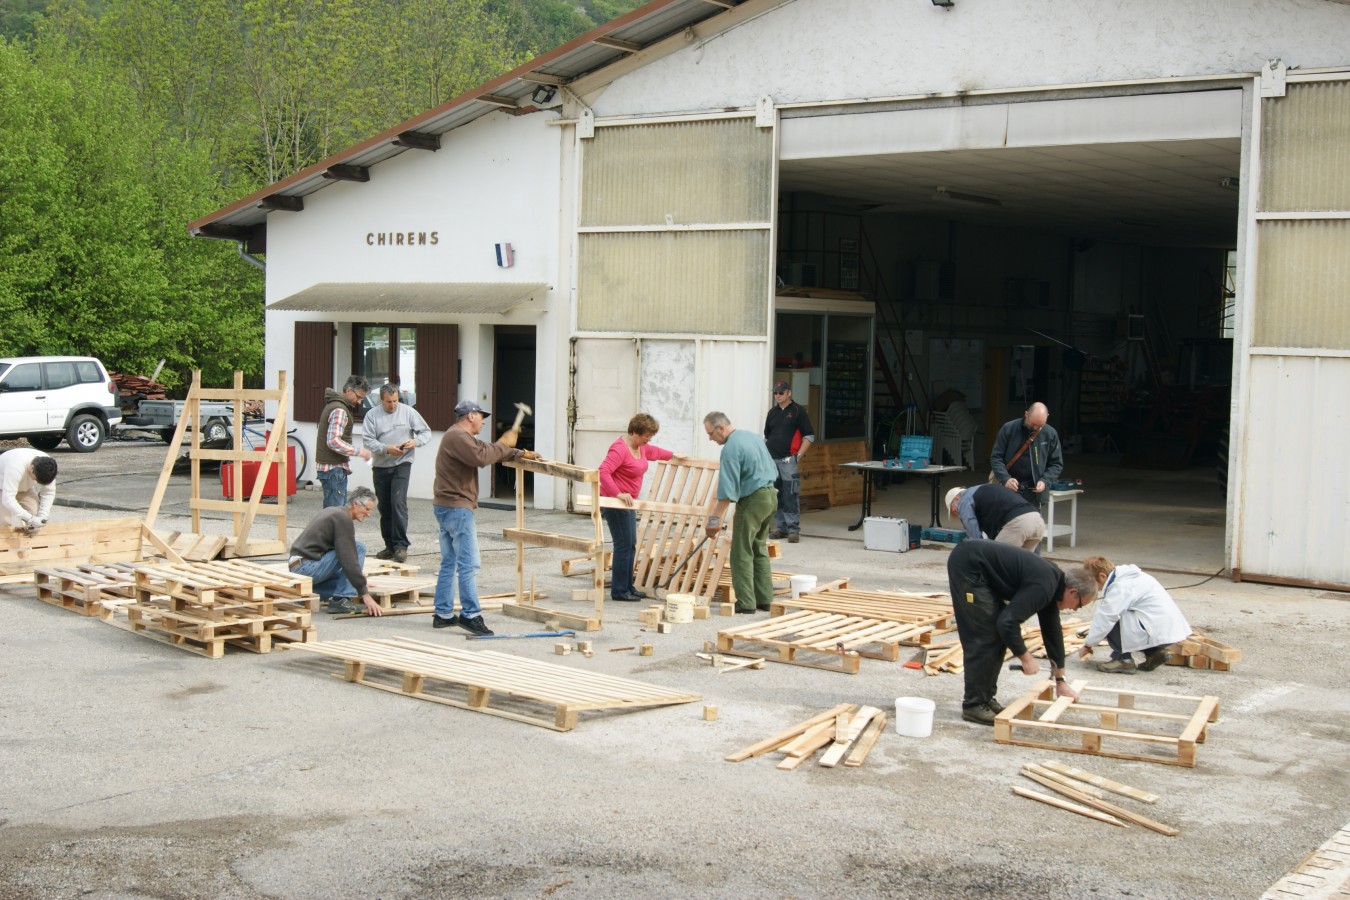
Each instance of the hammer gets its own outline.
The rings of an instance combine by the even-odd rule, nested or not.
[[[533,414],[532,408],[527,404],[516,401],[515,405],[517,412],[512,427],[508,430],[519,431],[521,425],[525,416]]]

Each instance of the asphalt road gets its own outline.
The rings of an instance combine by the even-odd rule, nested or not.
[[[959,720],[960,676],[927,677],[898,664],[865,659],[857,676],[777,664],[720,675],[693,654],[731,620],[713,616],[662,635],[641,630],[632,608],[611,606],[593,658],[553,656],[551,639],[490,642],[489,649],[700,693],[702,702],[648,710],[583,714],[575,731],[563,733],[344,683],[334,662],[286,651],[205,659],[34,600],[31,588],[0,587],[0,898],[690,897],[1255,897],[1350,819],[1350,688],[1342,670],[1350,634],[1350,607],[1340,595],[1214,580],[1174,592],[1192,624],[1246,654],[1230,673],[1165,667],[1148,675],[1108,677],[1072,661],[1070,676],[1122,689],[1220,697],[1221,709],[1193,769],[996,745],[989,730]],[[890,728],[862,767],[778,769],[775,755],[731,764],[722,757],[841,701],[892,707],[897,696],[930,697],[938,703],[932,736],[907,739]],[[1177,838],[1098,823],[1013,796],[1021,764],[1052,758],[1155,792],[1161,801],[1135,810],[1181,828]],[[163,444],[112,442],[95,454],[54,453],[62,467],[58,518],[95,517],[146,510],[165,457]],[[852,537],[789,544],[776,568],[828,578],[849,575],[860,588],[945,590],[945,552],[869,553]],[[321,640],[394,635],[475,648],[420,616],[320,621]],[[515,548],[500,537],[514,513],[479,510],[485,593],[514,585]],[[530,550],[525,567],[554,599],[585,585],[559,575],[559,551]],[[413,560],[433,570],[437,561],[430,511],[414,503]],[[173,479],[157,528],[185,528],[186,478]],[[538,513],[531,527],[583,533],[589,522],[563,513]],[[301,491],[289,506],[291,535],[319,506],[317,492]],[[1030,679],[1004,672],[1001,699],[1010,700]],[[534,626],[488,613],[498,631],[532,631]],[[646,641],[656,645],[653,657],[609,650]],[[203,518],[202,530],[230,530],[227,515]],[[720,707],[716,722],[702,720],[704,702]],[[373,518],[362,532],[377,542]]]

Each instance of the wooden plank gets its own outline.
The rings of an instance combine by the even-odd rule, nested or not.
[[[863,763],[886,728],[888,717],[883,711],[873,718],[872,722],[859,740],[855,745],[844,763],[846,767],[854,767],[859,766]]]
[[[824,753],[819,761],[820,766],[835,767],[851,749],[854,743],[875,717],[883,714],[880,709],[870,706],[863,706],[849,718],[846,728],[841,732],[836,725],[836,736],[834,744]]]
[[[1016,795],[1037,801],[1120,827],[1125,827],[1125,823],[1114,817],[1082,805],[1073,803],[1059,798],[1022,788],[1018,786],[1012,786],[1012,792]]]
[[[0,533],[0,575],[29,575],[36,567],[96,562],[135,562],[141,558],[143,542],[140,519],[135,517],[112,518],[50,523],[37,534],[31,536],[21,531]]]
[[[1054,761],[1045,761],[1042,766],[1057,773],[1092,785],[1099,788],[1149,804],[1156,804],[1159,799],[1158,795],[1091,773],[1077,767]]]
[[[818,723],[832,720],[839,714],[853,711],[857,707],[853,704],[843,703],[802,721],[772,736],[733,753],[724,758],[726,762],[738,762],[776,750]]]
[[[1100,799],[1024,768],[1020,774],[1079,803],[1107,814],[1144,827],[1167,836],[1175,836],[1180,833],[1176,828],[1145,817],[1104,800]]]
[[[504,537],[508,540],[521,542],[531,545],[584,553],[593,553],[598,549],[593,539],[570,535],[552,533],[527,529],[508,528],[503,530]]]

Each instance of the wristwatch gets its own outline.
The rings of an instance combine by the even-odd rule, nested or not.
[[[1066,682],[1065,676],[1061,675],[1055,675],[1053,680],[1057,683],[1062,683]]]

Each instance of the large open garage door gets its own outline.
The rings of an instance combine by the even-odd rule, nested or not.
[[[976,478],[987,472],[990,442],[1002,422],[1018,417],[1029,401],[1044,401],[1069,449],[1064,475],[1089,475],[1084,501],[1090,538],[1093,524],[1129,516],[1137,543],[1088,547],[1153,567],[1212,573],[1225,565],[1225,500],[1214,466],[1230,411],[1232,266],[1236,255],[1248,78],[1221,82],[1157,85],[825,107],[803,106],[780,110],[778,274],[790,283],[828,291],[857,291],[876,304],[879,354],[890,367],[873,382],[874,418],[888,432],[873,434],[874,453],[903,427],[923,433],[956,420],[972,423]],[[1107,488],[1120,499],[1107,509]],[[954,401],[968,408],[948,415]]]
[[[1350,441],[1350,415],[1345,411],[1350,389],[1350,160],[1350,81],[1291,76],[1284,91],[1268,89],[1255,103],[1253,114],[1260,155],[1248,172],[1254,188],[1247,227],[1246,276],[1241,297],[1239,365],[1245,369],[1233,423],[1234,457],[1229,517],[1237,523],[1231,547],[1231,569],[1241,579],[1346,587],[1350,584],[1350,530],[1346,527],[1350,493],[1345,460]]]

